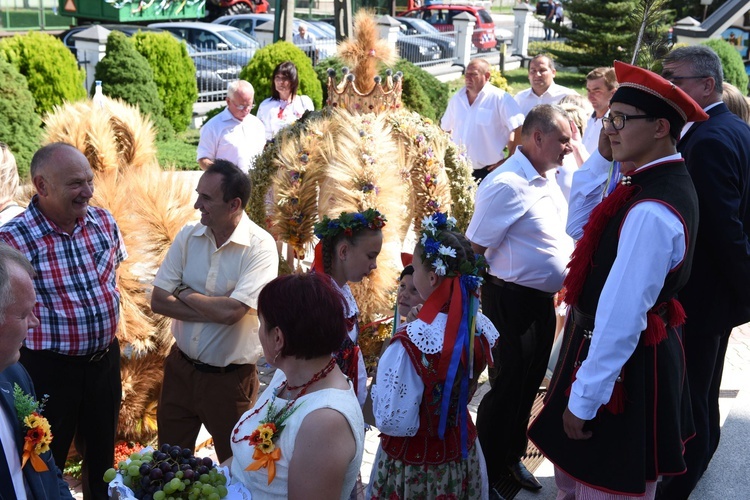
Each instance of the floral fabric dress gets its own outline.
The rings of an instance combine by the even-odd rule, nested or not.
[[[441,396],[444,383],[437,376],[447,318],[447,314],[439,313],[430,325],[418,319],[401,327],[395,334],[391,344],[381,358],[378,368],[377,381],[372,389],[373,409],[377,427],[381,432],[381,441],[373,466],[368,497],[394,499],[467,499],[488,498],[487,475],[475,428],[467,407],[458,408],[458,383],[452,388],[448,419],[444,439],[438,436]],[[488,318],[480,313],[476,319],[477,330],[474,342],[474,367],[469,389],[469,400],[475,391],[478,377],[491,359],[491,349],[498,337],[498,332]],[[459,424],[459,412],[466,412],[468,425],[467,440],[467,459],[462,457],[461,430]]]
[[[362,460],[364,445],[364,422],[361,410],[350,382],[349,390],[326,389],[301,396],[295,404],[296,409],[285,422],[283,430],[274,444],[281,450],[281,458],[275,462],[276,477],[268,485],[268,472],[266,468],[250,471],[245,470],[253,461],[254,447],[244,440],[237,443],[232,440],[233,461],[231,467],[232,480],[242,482],[251,492],[253,500],[288,499],[288,482],[289,464],[293,455],[297,433],[305,417],[314,410],[328,408],[336,410],[346,418],[356,442],[356,455],[347,468],[341,498],[348,499],[357,479]],[[232,432],[232,436],[238,436],[237,440],[246,435],[250,435],[267,415],[271,399],[276,409],[283,407],[288,401],[274,396],[276,390],[286,378],[281,370],[277,370],[272,381],[252,409],[245,413],[240,419]],[[260,412],[245,420],[247,416],[253,413],[258,408],[263,408]]]

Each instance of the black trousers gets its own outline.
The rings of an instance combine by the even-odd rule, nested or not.
[[[102,479],[105,471],[113,466],[115,441],[122,393],[120,370],[120,353],[119,344],[116,338],[106,354],[97,361],[85,361],[83,357],[59,355],[50,351],[34,351],[22,347],[20,361],[32,378],[38,396],[49,395],[43,414],[51,425],[53,439],[50,447],[56,464],[61,470],[64,466],[71,444],[75,438],[75,447],[83,458],[82,483],[84,499],[108,500],[107,484]]]
[[[482,309],[500,332],[500,337],[493,350],[495,370],[490,374],[491,388],[480,404],[477,415],[477,425],[478,435],[487,464],[488,475],[491,485],[506,474],[507,466],[519,461],[526,451],[527,445],[526,433],[530,412],[537,392],[545,374],[554,337],[555,319],[553,298],[541,296],[539,292],[529,288],[524,290],[505,288],[486,281],[482,288]]]
[[[719,444],[721,428],[720,424],[719,395],[725,357],[731,330],[709,332],[691,330],[689,320],[685,327],[684,341],[685,345],[686,366],[696,435],[686,443],[684,457],[687,467],[687,472],[681,475],[664,477],[658,488],[657,497],[666,500],[676,500],[687,499],[707,468],[710,461]]]

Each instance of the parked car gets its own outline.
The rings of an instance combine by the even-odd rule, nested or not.
[[[495,35],[495,25],[491,16],[484,8],[467,5],[455,5],[434,4],[430,5],[425,5],[415,9],[409,10],[403,13],[402,17],[422,19],[439,30],[444,32],[456,30],[453,24],[453,18],[463,12],[467,12],[475,17],[476,22],[472,39],[473,44],[481,51],[487,51],[493,48],[498,44]]]
[[[439,30],[422,19],[406,17],[395,17],[401,24],[405,35],[422,35],[414,38],[419,38],[430,41],[436,44],[440,47],[442,59],[451,59],[455,57],[456,43],[452,36],[446,35],[442,35]]]
[[[149,32],[163,32],[163,30],[155,28],[150,28],[145,26],[122,24],[100,24],[101,27],[112,31],[119,31],[130,37],[137,33],[138,31]],[[77,52],[73,38],[74,35],[93,26],[92,24],[87,24],[73,27],[56,35],[71,52],[76,56]]]
[[[408,36],[401,33],[399,33],[397,38],[396,45],[399,55],[403,58],[415,64],[420,65],[442,59],[442,52],[439,45],[432,41],[427,39]]]
[[[260,45],[257,40],[237,28],[217,24],[201,22],[164,22],[150,24],[149,27],[160,28],[170,32],[189,43],[199,52],[206,52],[227,51],[226,59],[232,59],[233,63],[244,67],[253,56]]]
[[[243,14],[224,16],[214,20],[213,23],[236,27],[255,38],[255,30],[258,26],[270,21],[274,21],[274,14],[262,13],[264,14]],[[295,33],[299,26],[304,24],[308,32],[316,37],[315,46],[318,52],[318,59],[321,60],[336,54],[335,31],[332,37],[328,31],[323,31],[320,27],[313,23],[295,18],[293,21]]]

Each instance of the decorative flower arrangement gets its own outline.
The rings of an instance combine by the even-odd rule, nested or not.
[[[353,213],[349,213],[343,212],[337,219],[331,219],[327,216],[324,216],[321,221],[315,224],[315,233],[317,237],[321,239],[328,238],[334,238],[343,232],[346,236],[351,237],[354,232],[362,228],[366,228],[374,230],[381,229],[386,225],[386,219],[377,209],[368,209],[363,212]]]
[[[39,456],[49,450],[53,438],[49,422],[41,414],[47,399],[46,395],[39,402],[30,395],[25,393],[18,384],[14,384],[13,394],[15,407],[18,418],[26,429],[24,440],[22,463],[22,469],[29,461],[36,472],[43,472],[48,470],[47,465]]]
[[[429,262],[437,275],[451,277],[459,276],[463,285],[470,291],[477,290],[481,285],[484,279],[479,275],[486,270],[486,263],[482,256],[477,255],[475,264],[471,264],[467,259],[458,259],[456,249],[444,243],[443,238],[444,231],[453,231],[456,225],[456,220],[439,211],[423,218],[421,222],[421,231],[420,244],[423,249],[422,262]]]
[[[250,435],[248,439],[250,445],[255,447],[253,455],[253,462],[244,470],[251,471],[255,471],[263,468],[267,468],[268,480],[268,485],[272,482],[276,474],[276,467],[275,463],[281,458],[281,449],[277,447],[275,441],[277,441],[284,428],[284,423],[296,410],[300,405],[294,406],[296,398],[277,410],[274,406],[275,397],[268,401],[269,406],[266,418],[260,421],[259,425]],[[262,409],[262,405],[258,410]]]

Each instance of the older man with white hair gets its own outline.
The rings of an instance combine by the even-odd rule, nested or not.
[[[239,80],[229,84],[227,92],[227,107],[221,112],[210,120],[202,127],[197,152],[197,160],[201,168],[205,170],[218,158],[224,159],[233,163],[246,173],[253,168],[255,157],[261,153],[265,145],[265,129],[261,121],[249,112],[253,109],[254,93],[253,86],[248,82],[243,80]]]

